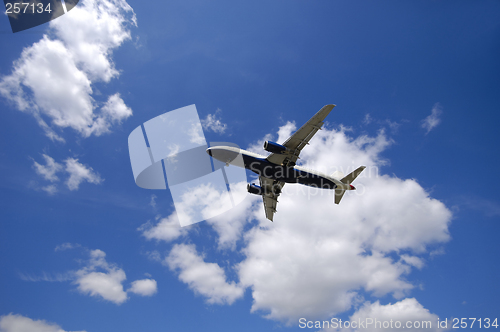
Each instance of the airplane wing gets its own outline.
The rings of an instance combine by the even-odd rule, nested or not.
[[[282,153],[282,154],[273,153],[268,156],[267,160],[273,163],[281,165],[286,161],[287,164],[295,165],[296,161],[298,158],[301,150],[307,145],[310,140],[322,126],[326,117],[335,106],[336,105],[326,105],[292,135],[282,145],[289,149],[291,152]]]
[[[278,201],[277,199],[281,191],[281,189],[285,183],[276,181],[262,176],[260,176],[259,179],[261,188],[263,188],[264,192],[262,195],[263,199],[266,218],[273,222],[273,217],[276,210],[277,205]]]

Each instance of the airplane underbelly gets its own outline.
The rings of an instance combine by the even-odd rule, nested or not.
[[[245,156],[244,157],[245,168],[249,169],[260,176],[287,183],[299,183],[308,186],[329,189],[335,189],[335,183],[321,176],[298,170],[292,167],[288,167],[271,163],[264,159],[261,159]]]
[[[317,177],[312,177],[299,179],[298,183],[308,186],[317,188],[328,189],[335,189],[337,185],[333,182],[325,178],[320,176],[315,176]]]

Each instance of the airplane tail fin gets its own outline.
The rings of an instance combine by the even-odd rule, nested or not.
[[[350,185],[351,190],[355,189],[351,184],[357,177],[366,167],[365,166],[361,166],[346,176],[341,179],[342,183]],[[334,195],[335,204],[339,204],[346,190],[342,189],[335,189],[335,197]]]
[[[347,184],[351,184],[356,178],[366,167],[364,166],[361,166],[340,180],[344,183]]]

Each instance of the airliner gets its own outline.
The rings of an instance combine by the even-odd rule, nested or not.
[[[279,196],[285,183],[296,183],[317,188],[335,190],[335,204],[339,204],[345,192],[357,189],[351,184],[366,167],[362,165],[346,176],[338,171],[329,176],[325,174],[296,165],[297,160],[301,151],[309,142],[324,123],[323,121],[335,106],[334,104],[325,106],[282,144],[269,141],[264,142],[264,150],[271,152],[268,157],[232,146],[217,146],[211,147],[206,150],[210,156],[226,164],[236,165],[250,170],[259,175],[260,186],[252,183],[247,185],[247,191],[252,194],[262,195],[266,217],[272,222],[275,214]],[[235,161],[240,159],[242,155],[243,163]]]

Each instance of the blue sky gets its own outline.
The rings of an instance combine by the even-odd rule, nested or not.
[[[60,327],[63,331],[242,331],[301,330],[298,319],[316,320],[369,318],[432,321],[454,317],[497,318],[500,311],[497,262],[500,207],[497,176],[500,69],[500,4],[495,1],[359,2],[335,1],[264,1],[242,2],[173,1],[147,4],[139,1],[86,0],[58,20],[12,35],[6,15],[0,22],[0,97],[1,117],[0,332]],[[201,120],[216,119],[223,130],[206,124],[204,131],[207,141],[227,141],[263,153],[260,148],[267,134],[279,142],[326,104],[336,104],[323,129],[303,152],[302,161],[313,168],[354,167],[363,164],[377,170],[356,180],[364,194],[346,196],[337,207],[329,197],[307,198],[294,191],[282,196],[274,224],[266,221],[259,197],[250,197],[234,212],[185,228],[178,228],[170,192],[145,190],[135,186],[126,141],[132,129],[165,112],[195,103]]]

